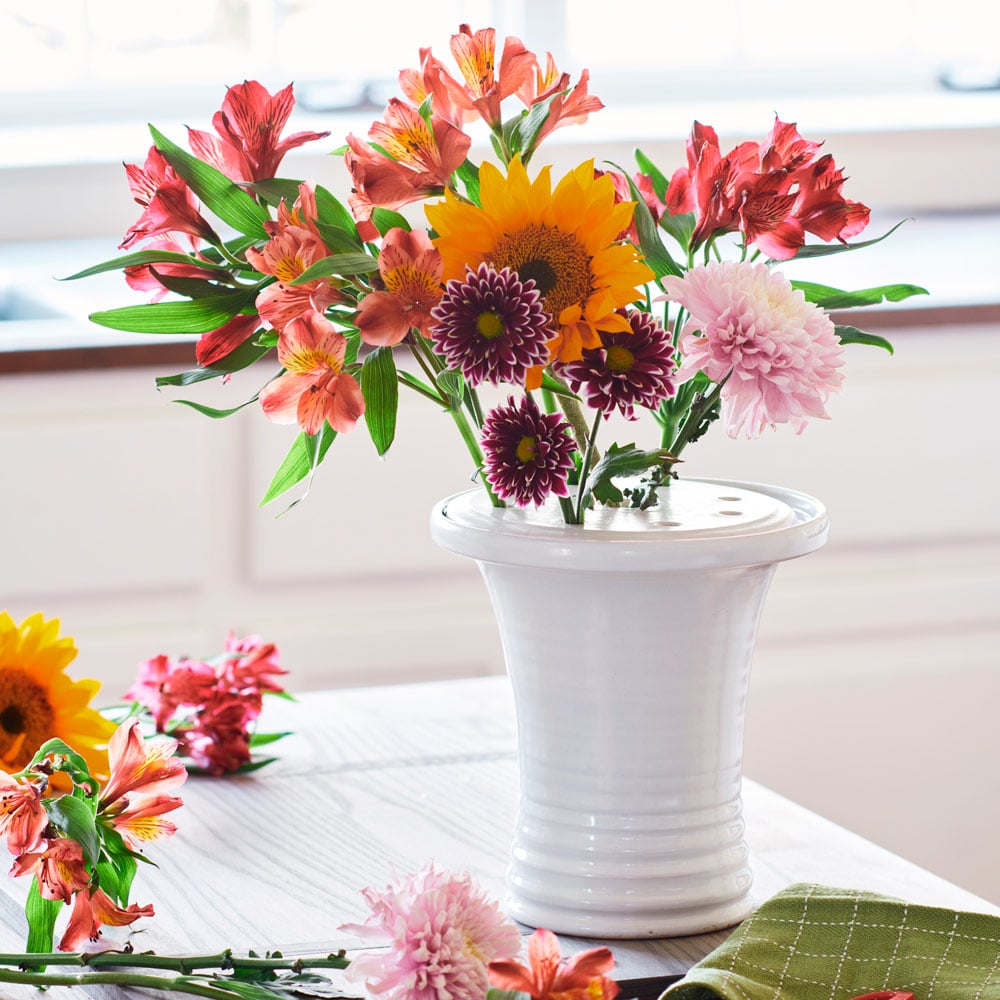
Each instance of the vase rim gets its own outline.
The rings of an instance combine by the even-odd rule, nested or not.
[[[480,561],[558,568],[587,569],[659,570],[752,565],[776,562],[806,554],[825,544],[829,530],[825,505],[810,495],[783,487],[721,479],[680,479],[660,491],[661,503],[644,511],[630,508],[598,508],[588,513],[584,526],[564,524],[558,504],[551,502],[538,509],[493,508],[484,489],[467,490],[442,500],[433,509],[431,524],[433,539],[444,548]]]

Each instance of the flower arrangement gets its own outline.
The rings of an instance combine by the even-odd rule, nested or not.
[[[215,775],[256,770],[273,761],[275,757],[252,759],[252,751],[283,738],[288,732],[256,732],[265,694],[289,697],[276,678],[288,672],[281,668],[279,651],[273,643],[265,643],[258,635],[239,639],[230,633],[222,653],[208,661],[186,657],[174,660],[162,654],[140,663],[135,683],[125,692],[124,698],[130,703],[129,716],[135,716],[159,734],[165,734],[176,740],[178,756],[187,759],[189,770]]]
[[[907,283],[852,291],[786,279],[774,264],[860,248],[885,238],[850,243],[869,224],[869,208],[844,196],[845,177],[833,158],[778,117],[762,141],[741,143],[724,154],[715,130],[696,121],[687,143],[687,163],[667,173],[637,150],[637,173],[587,160],[556,181],[549,166],[528,172],[538,148],[555,129],[583,122],[602,108],[584,69],[577,81],[509,36],[498,51],[495,31],[462,25],[449,44],[458,72],[422,48],[419,67],[400,72],[400,90],[364,139],[349,134],[342,153],[353,188],[346,207],[321,185],[277,176],[285,152],[329,133],[282,133],[295,104],[291,85],[273,95],[253,80],[230,88],[209,132],[189,129],[189,153],[155,129],[146,165],[126,167],[132,194],[144,211],[120,244],[128,253],[73,276],[123,269],[130,286],[153,294],[153,302],[94,313],[92,320],[109,328],[143,332],[198,334],[196,369],[157,380],[160,385],[183,386],[277,361],[265,384],[249,399],[226,411],[184,401],[214,418],[257,403],[267,419],[301,429],[261,502],[269,502],[312,475],[336,437],[363,421],[380,456],[393,444],[401,386],[451,414],[492,503],[531,506],[558,499],[565,521],[578,524],[595,503],[649,506],[686,449],[718,419],[728,435],[753,437],[781,422],[800,432],[810,418],[826,416],[827,398],[841,387],[842,345],[860,342],[892,350],[883,338],[832,322],[827,310],[900,300],[925,291]],[[634,420],[647,411],[660,432],[656,448],[598,444],[598,432],[613,413]],[[472,161],[470,124],[480,121],[497,160]],[[488,412],[479,395],[483,384],[499,387],[506,398]],[[413,225],[399,210],[423,203],[425,225]]]

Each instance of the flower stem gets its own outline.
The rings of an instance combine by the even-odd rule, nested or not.
[[[109,951],[92,953],[68,953],[64,952],[42,953],[0,954],[0,966],[51,965],[67,965],[87,967],[91,969],[124,967],[162,969],[187,974],[203,969],[234,970],[274,970],[285,969],[298,972],[306,968],[326,968],[345,969],[351,962],[342,952],[319,957],[292,958],[266,957],[235,957],[229,949],[214,954],[175,956],[147,952]]]
[[[197,981],[184,977],[166,977],[123,972],[106,972],[63,974],[37,973],[2,970],[0,974],[0,982],[35,986],[39,988],[58,986],[71,986],[114,985],[180,993],[208,998],[212,1000],[234,1000],[239,994],[225,987],[212,985],[208,980]]]
[[[684,423],[669,449],[674,458],[678,458],[686,445],[696,437],[701,429],[702,420],[711,410],[718,400],[726,380],[725,379],[713,386],[711,391],[692,406]]]
[[[582,524],[584,516],[584,505],[586,498],[586,483],[596,452],[595,444],[602,417],[602,413],[599,409],[595,414],[594,422],[589,434],[580,472],[575,510],[574,524]]]

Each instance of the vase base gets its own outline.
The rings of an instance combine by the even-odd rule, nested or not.
[[[515,920],[530,927],[543,927],[556,933],[595,939],[611,939],[626,940],[683,937],[708,933],[735,926],[751,914],[753,907],[748,888],[746,895],[724,902],[684,907],[672,903],[669,907],[657,908],[651,906],[633,910],[570,909],[522,898],[509,893],[504,904],[506,913]]]

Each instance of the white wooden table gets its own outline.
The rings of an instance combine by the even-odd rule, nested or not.
[[[146,854],[160,867],[141,867],[133,892],[135,902],[155,904],[156,918],[137,922],[131,935],[108,928],[107,937],[164,953],[211,953],[230,946],[235,952],[280,950],[288,956],[325,953],[358,944],[337,926],[367,916],[359,890],[369,884],[385,885],[397,873],[410,873],[432,859],[444,868],[468,872],[500,899],[517,801],[516,745],[512,703],[506,677],[303,694],[298,702],[267,701],[261,729],[290,729],[296,732],[273,747],[281,760],[250,776],[222,779],[192,778],[181,791],[186,806],[172,815],[179,829],[172,839],[150,845]],[[1000,914],[999,908],[747,780],[744,791],[745,813],[755,877],[754,896],[760,902],[795,881],[812,881],[879,891],[921,903]],[[620,980],[681,973],[725,938],[725,931],[702,936],[654,941],[612,942]],[[0,897],[0,949],[22,951],[25,930],[22,906],[25,880],[3,879]],[[0,996],[34,996],[34,991],[0,987]],[[563,939],[570,950],[591,946],[590,941]],[[95,996],[122,996],[113,989]]]

